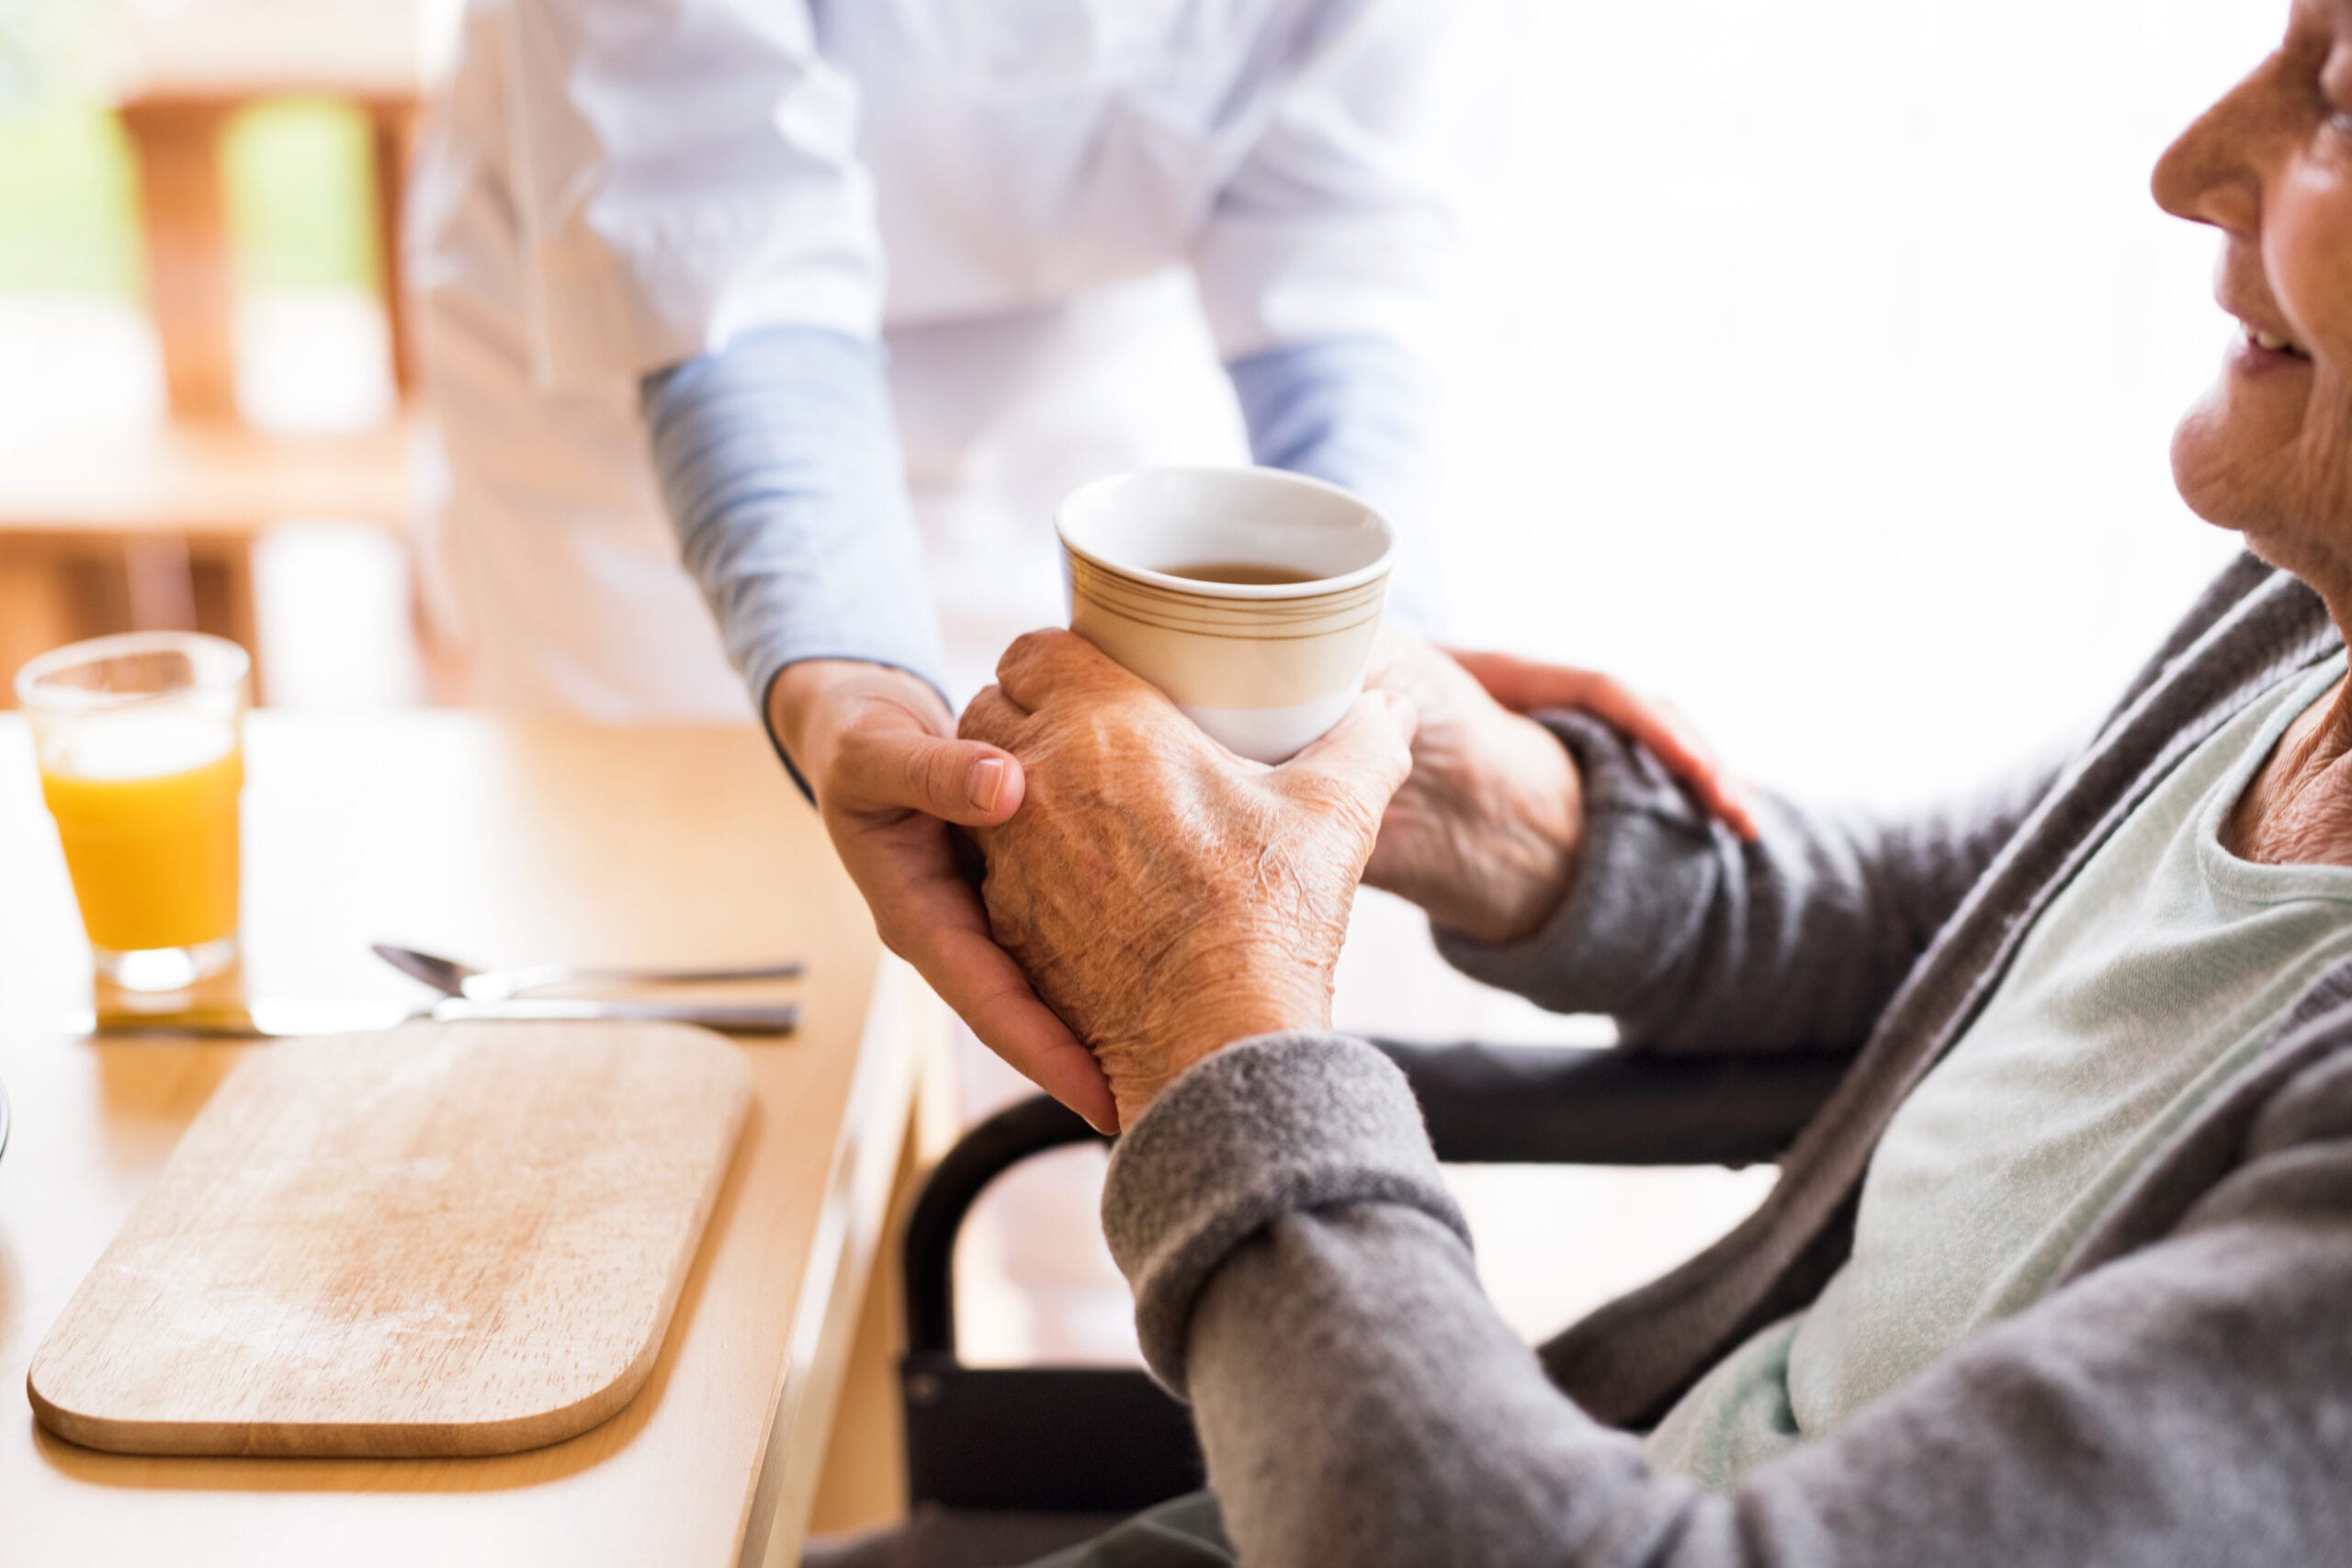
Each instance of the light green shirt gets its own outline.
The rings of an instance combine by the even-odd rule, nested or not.
[[[2046,1292],[2067,1255],[2169,1136],[2253,1060],[2291,1003],[2320,972],[2352,952],[2352,868],[2250,863],[2223,849],[2220,831],[2253,775],[2293,720],[2331,689],[2346,668],[2344,656],[2287,679],[2196,750],[2116,831],[2036,922],[1984,1011],[1894,1116],[1864,1177],[1852,1255],[1809,1309],[1759,1332],[1697,1383],[1648,1439],[1652,1462],[1719,1488],[1794,1443],[1824,1434],[1985,1326],[2028,1307]]]

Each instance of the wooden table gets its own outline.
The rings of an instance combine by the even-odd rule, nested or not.
[[[616,1418],[571,1442],[489,1461],[142,1460],[78,1450],[36,1428],[21,1388],[34,1348],[214,1085],[253,1044],[80,1042],[61,1032],[62,1016],[88,1001],[89,972],[53,832],[40,807],[22,721],[0,716],[0,1070],[17,1115],[0,1172],[0,1562],[211,1564],[787,1564],[797,1561],[844,1378],[873,1387],[882,1373],[874,1335],[854,1354],[859,1323],[879,1318],[868,1284],[900,1166],[916,1072],[942,1017],[919,980],[879,949],[865,909],[762,739],[750,729],[613,729],[516,725],[453,713],[339,719],[260,714],[251,722],[245,804],[247,974],[254,995],[376,998],[418,994],[366,953],[371,939],[404,940],[492,963],[539,959],[684,963],[800,954],[807,1026],[789,1041],[744,1043],[756,1073],[755,1107],[647,1389]],[[854,1424],[887,1435],[869,1407]],[[847,1480],[877,1483],[873,1462]]]

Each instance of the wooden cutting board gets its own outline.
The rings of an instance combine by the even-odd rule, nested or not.
[[[254,1051],[221,1085],[71,1302],[33,1359],[27,1385],[38,1420],[56,1435],[92,1448],[135,1453],[411,1456],[507,1453],[573,1437],[620,1410],[648,1377],[748,1110],[751,1075],[738,1047],[701,1031],[666,1024],[413,1024],[391,1032],[284,1042]]]

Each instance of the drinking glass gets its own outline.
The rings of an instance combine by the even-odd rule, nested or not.
[[[30,723],[45,801],[54,818],[97,973],[128,991],[163,991],[182,988],[231,967],[237,958],[240,881],[239,796],[243,781],[242,723],[249,700],[250,660],[237,644],[199,634],[157,632],[108,637],[62,647],[31,660],[16,676],[16,694]]]

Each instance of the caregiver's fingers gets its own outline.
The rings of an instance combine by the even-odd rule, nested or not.
[[[1668,771],[1692,792],[1703,808],[1723,820],[1741,837],[1753,841],[1759,834],[1757,808],[1750,792],[1724,768],[1713,750],[1676,709],[1603,672],[1544,664],[1502,654],[1456,651],[1452,654],[1502,705],[1523,715],[1549,708],[1572,708],[1589,712],[1652,752]]]
[[[1731,827],[1741,838],[1753,841],[1760,835],[1756,805],[1746,785],[1730,774],[1713,750],[1679,711],[1662,700],[1645,697],[1613,682],[1589,706],[1590,711],[1656,754],[1668,771],[1692,791],[1703,807]]]
[[[1042,1089],[1106,1134],[1118,1131],[1118,1116],[1110,1087],[1094,1057],[1036,995],[1017,965],[988,932],[985,915],[967,883],[938,884],[915,895],[904,919],[891,921],[891,947],[904,956],[988,1047]]]
[[[998,746],[936,734],[919,715],[890,703],[867,704],[836,736],[816,784],[819,799],[832,808],[863,818],[910,810],[966,827],[992,827],[1008,819],[1020,804],[1026,784],[1019,760]]]

